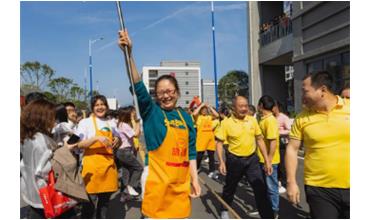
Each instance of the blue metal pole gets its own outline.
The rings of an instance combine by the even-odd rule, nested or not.
[[[90,100],[92,99],[93,93],[93,86],[92,71],[92,61],[91,46],[91,40],[89,40],[89,64],[90,80],[90,92],[89,97],[90,95]]]
[[[214,17],[214,8],[213,1],[211,2],[212,12],[212,27],[213,45],[213,53],[214,71],[215,88],[216,110],[218,111],[219,104],[218,103],[218,93],[217,76],[217,72],[216,57],[216,53],[215,38],[215,34]]]

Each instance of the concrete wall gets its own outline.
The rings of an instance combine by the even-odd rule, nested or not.
[[[283,66],[264,66],[266,65],[262,66],[262,73],[263,71],[262,78],[263,79],[262,86],[262,94],[265,95],[269,95],[275,99],[279,100],[279,101],[285,105],[286,105],[288,94],[288,85],[285,81],[285,67]]]
[[[302,79],[307,71],[307,62],[345,51],[349,51],[350,37],[350,5],[349,1],[341,2],[293,2],[293,59],[295,72],[294,79],[294,86],[295,108],[298,112],[301,108],[301,89]]]
[[[290,34],[286,36],[276,40],[260,48],[259,53],[259,57],[260,63],[264,63],[269,61],[284,54],[291,52],[293,50],[293,46],[292,42],[293,40],[293,36],[294,35]]]
[[[249,1],[247,9],[249,16],[249,62],[250,70],[249,68],[250,78],[249,82],[250,94],[250,104],[256,105],[258,101],[262,94],[262,90],[260,73],[259,50],[259,31],[260,19],[258,2],[254,1]]]

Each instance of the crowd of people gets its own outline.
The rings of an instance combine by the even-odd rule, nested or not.
[[[260,40],[262,45],[265,45],[292,32],[292,21],[290,17],[285,13],[281,14],[283,15],[277,16],[276,16],[268,22],[263,23],[260,27]]]
[[[81,209],[71,208],[57,218],[76,218],[76,211],[81,211],[81,218],[107,218],[108,203],[113,192],[121,191],[121,202],[131,199],[140,199],[142,216],[146,218],[189,218],[191,214],[191,200],[200,197],[202,192],[198,177],[205,152],[208,156],[208,176],[215,179],[220,175],[226,176],[221,198],[231,207],[239,183],[244,177],[253,190],[257,210],[261,218],[278,218],[280,210],[279,194],[286,192],[289,200],[293,204],[300,204],[300,194],[296,177],[298,148],[303,144],[305,148],[304,175],[305,191],[312,218],[350,218],[349,147],[349,89],[342,92],[343,98],[332,92],[333,79],[330,74],[324,71],[307,75],[303,81],[303,110],[293,121],[285,114],[281,104],[271,96],[265,95],[260,98],[256,107],[250,105],[247,98],[239,95],[233,98],[231,109],[218,111],[207,103],[202,103],[191,109],[179,108],[176,104],[180,96],[180,91],[176,78],[170,75],[163,75],[156,80],[153,101],[138,73],[132,52],[132,44],[126,31],[120,31],[119,36],[119,46],[128,48],[130,65],[132,72],[133,89],[137,95],[140,120],[134,106],[127,106],[115,111],[109,110],[106,98],[102,95],[94,96],[91,100],[91,114],[78,114],[75,105],[70,102],[57,105],[48,101],[40,93],[32,93],[26,97],[26,104],[21,110],[21,196],[30,207],[26,218],[45,218],[43,204],[38,191],[47,184],[49,171],[58,171],[58,183],[70,186],[57,189],[77,201]],[[56,153],[60,148],[71,155],[75,162],[55,165]],[[230,218],[226,207],[220,205],[220,218]],[[143,132],[145,139],[145,150],[138,139]],[[67,178],[71,169],[77,178]],[[215,160],[215,153],[218,159],[218,168]]]

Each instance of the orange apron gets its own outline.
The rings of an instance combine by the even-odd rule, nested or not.
[[[190,191],[190,179],[189,158],[188,154],[189,148],[189,133],[185,121],[179,111],[177,111],[186,129],[181,129],[170,125],[167,117],[163,111],[167,132],[163,142],[156,150],[148,152],[148,175],[145,184],[145,191],[142,203],[142,213],[149,218],[185,218],[189,217],[191,212]]]
[[[114,161],[113,153],[112,149],[104,146],[101,142],[97,141],[92,145],[88,148],[85,149],[83,159],[82,177],[83,177],[87,193],[92,194],[109,192],[113,192],[117,191],[118,187],[118,175],[116,165]],[[107,129],[109,131],[103,131],[98,129],[95,116],[92,116],[92,118],[96,133],[95,136],[103,136],[108,137],[112,142],[113,138],[111,128]]]
[[[210,116],[199,116],[198,118],[199,122],[197,126],[198,128],[197,132],[196,147],[197,152],[200,152],[208,150],[215,151],[216,146],[215,141],[215,136],[213,130],[213,124],[212,117]]]

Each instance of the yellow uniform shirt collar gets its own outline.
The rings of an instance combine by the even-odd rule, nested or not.
[[[240,119],[236,118],[234,114],[232,114],[231,119],[233,119],[233,121],[238,122],[238,121],[247,122],[248,120],[248,115],[245,116],[244,119]]]
[[[263,120],[267,118],[272,116],[272,113],[270,113],[266,115],[261,117],[261,120]]]

